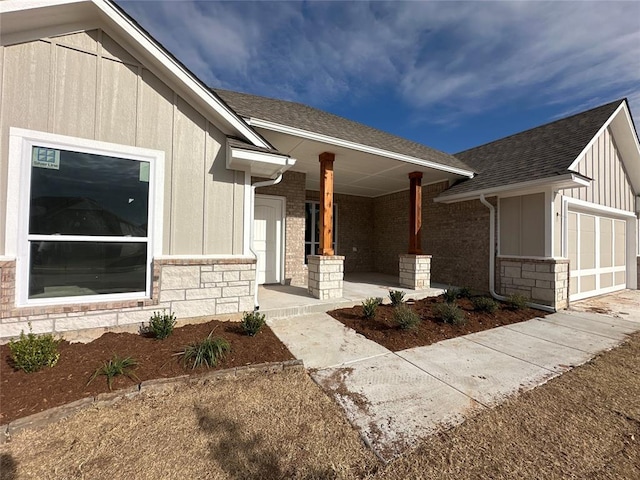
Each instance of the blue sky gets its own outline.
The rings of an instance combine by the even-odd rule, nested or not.
[[[447,152],[453,153],[626,96],[638,129],[640,114],[640,1],[611,1],[411,2],[355,2],[129,1],[117,0],[120,5],[203,81],[211,86],[301,102],[419,142]]]

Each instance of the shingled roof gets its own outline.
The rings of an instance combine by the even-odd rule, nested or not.
[[[299,103],[269,98],[243,93],[219,89],[211,89],[236,112],[243,117],[258,119],[375,148],[471,172],[472,169],[461,160],[451,155],[420,144],[312,107]]]
[[[592,139],[625,99],[621,99],[569,117],[565,118],[522,132],[455,154],[455,156],[471,167],[477,174],[474,178],[462,181],[440,194],[439,198],[443,198],[542,179],[552,179],[560,175],[571,173],[568,169]]]

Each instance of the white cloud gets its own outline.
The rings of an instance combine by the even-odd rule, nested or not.
[[[449,115],[441,121],[526,99],[532,103],[584,104],[590,106],[625,95],[629,97],[633,112],[640,112],[640,2],[400,2],[396,3],[336,2],[182,2],[119,2],[145,27],[203,80],[213,85],[321,105],[341,101],[355,101],[380,87],[391,90],[417,111],[446,107]]]

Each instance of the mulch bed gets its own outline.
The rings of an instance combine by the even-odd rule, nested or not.
[[[105,376],[99,376],[87,386],[89,379],[98,368],[115,354],[121,357],[131,357],[139,363],[134,371],[140,382],[152,379],[201,374],[209,370],[202,366],[194,370],[189,367],[185,368],[180,357],[174,354],[182,351],[190,343],[203,340],[213,330],[213,335],[225,338],[231,345],[231,350],[214,369],[224,369],[252,364],[290,360],[295,358],[266,325],[256,336],[252,337],[243,334],[239,323],[214,321],[205,323],[183,326],[175,329],[172,335],[162,341],[131,333],[107,333],[87,344],[62,342],[59,346],[60,359],[54,367],[28,374],[11,366],[8,345],[0,345],[0,425],[14,420],[80,399],[109,391]],[[124,376],[114,378],[112,390],[129,387],[137,383]]]
[[[547,315],[547,312],[529,308],[518,310],[512,310],[504,304],[494,313],[475,312],[471,300],[464,298],[457,300],[458,306],[462,309],[467,320],[466,325],[454,325],[445,323],[438,319],[434,313],[434,305],[444,302],[443,296],[414,300],[407,300],[407,304],[417,312],[422,320],[417,328],[410,330],[402,330],[393,323],[393,315],[394,307],[389,304],[379,305],[374,319],[364,319],[362,305],[334,310],[327,313],[348,327],[353,329],[367,338],[378,343],[392,351],[398,351],[415,347],[429,345],[444,340],[505,325],[516,323]]]

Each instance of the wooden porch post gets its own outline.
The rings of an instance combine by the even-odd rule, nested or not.
[[[333,201],[334,179],[333,165],[335,158],[335,153],[324,152],[319,155],[321,173],[320,178],[320,249],[319,254],[325,256],[330,256],[334,255],[333,244]]]
[[[422,254],[421,243],[422,213],[422,194],[421,181],[423,174],[422,172],[414,172],[409,173],[410,185],[410,210],[409,225],[410,229],[409,236],[409,254]]]

